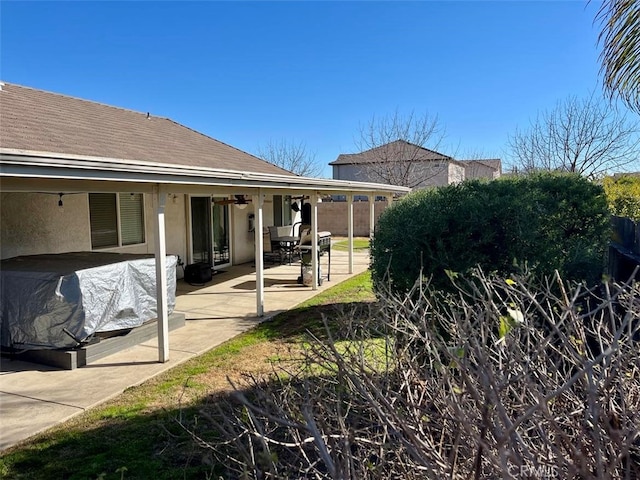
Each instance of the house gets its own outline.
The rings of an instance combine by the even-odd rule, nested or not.
[[[168,361],[167,290],[166,254],[175,254],[187,264],[203,262],[219,267],[256,261],[256,309],[259,316],[264,313],[263,235],[255,235],[269,225],[291,225],[297,221],[292,205],[298,197],[307,198],[311,208],[313,246],[317,248],[317,199],[326,194],[365,195],[404,193],[408,188],[361,182],[300,177],[256,157],[169,119],[9,83],[1,83],[0,91],[0,258],[74,252],[110,252],[154,255],[156,268],[159,361]],[[312,288],[318,288],[317,271],[314,267]],[[0,298],[0,302],[9,302],[11,298]]]
[[[402,140],[398,140],[359,153],[351,154],[340,154],[337,159],[329,164],[333,169],[333,178],[339,180],[362,181],[401,185],[413,188],[437,187],[460,182],[466,179],[477,178],[495,179],[501,175],[501,161],[497,159],[473,160],[457,160],[450,156]]]
[[[486,179],[491,180],[499,178],[502,174],[502,167],[500,159],[476,159],[474,160],[463,160],[459,161],[465,166],[465,179]]]

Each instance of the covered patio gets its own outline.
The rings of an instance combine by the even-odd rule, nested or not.
[[[1,366],[0,410],[3,426],[0,435],[0,451],[7,448],[117,395],[125,390],[209,350],[231,338],[274,316],[278,313],[292,308],[324,290],[366,270],[369,264],[368,252],[354,252],[351,274],[348,252],[333,250],[331,281],[325,282],[316,290],[297,284],[300,269],[299,264],[277,265],[266,269],[264,273],[264,295],[268,308],[260,318],[255,313],[255,268],[250,263],[232,267],[217,275],[204,286],[191,286],[182,280],[178,281],[176,310],[186,315],[186,326],[171,332],[170,360],[163,363],[157,361],[157,340],[153,339],[114,354],[75,370],[62,370],[22,361],[3,358]]]
[[[342,279],[365,269],[369,259],[353,251],[353,195],[382,196],[390,199],[411,189],[392,185],[302,177],[164,117],[155,116],[54,93],[0,82],[0,104],[4,116],[0,128],[0,251],[2,260],[24,256],[107,253],[145,255],[153,259],[151,273],[142,283],[154,301],[153,312],[142,320],[153,330],[153,338],[69,372],[3,359],[0,383],[0,405],[3,424],[1,449],[109,398],[127,388],[207,350],[283,310],[289,309]],[[300,264],[264,268],[264,227],[290,224],[291,198],[299,198],[307,214],[304,224],[310,228],[311,285],[299,286]],[[318,272],[318,204],[323,197],[336,194],[347,196],[348,252],[332,255],[331,282],[320,284]],[[192,265],[203,264],[224,269],[202,288],[179,283],[176,312],[186,315],[186,326],[170,331],[170,313],[177,259]],[[12,315],[36,331],[64,331],[68,317],[51,315],[48,302],[36,315]],[[80,298],[77,287],[72,295],[65,295],[60,287],[66,278],[78,279],[77,271],[48,271],[48,298],[58,307]],[[14,335],[7,322],[2,344],[12,349],[59,345]],[[109,298],[110,292],[131,292],[133,288],[110,282],[101,298]],[[3,289],[2,304],[30,305]],[[71,335],[66,343],[90,339],[92,332],[81,331],[82,336]],[[27,288],[17,287],[14,291],[31,293],[39,279]],[[117,309],[116,316],[132,307],[132,302]],[[374,225],[374,207],[371,201],[369,225]],[[98,275],[93,285],[106,282]],[[225,262],[216,262],[216,254],[225,258]],[[197,255],[207,250],[207,258]]]
[[[170,360],[167,284],[167,238],[168,224],[166,218],[170,196],[181,195],[232,196],[240,194],[251,198],[254,217],[252,228],[256,232],[264,232],[264,205],[267,195],[300,195],[310,200],[310,251],[319,252],[318,204],[322,196],[338,192],[347,193],[348,251],[346,258],[346,273],[354,273],[353,230],[353,198],[355,193],[366,194],[373,198],[377,195],[385,195],[390,198],[397,193],[408,193],[408,188],[395,186],[282,175],[232,171],[200,167],[179,167],[170,165],[90,157],[32,152],[21,152],[0,148],[0,162],[3,193],[38,192],[70,192],[74,195],[92,192],[136,192],[148,196],[151,202],[153,214],[149,219],[151,233],[148,246],[153,248],[156,268],[157,330],[157,359],[161,364]],[[264,255],[264,240],[262,235],[255,235],[253,249],[255,270],[243,289],[237,287],[228,293],[234,296],[241,295],[253,298],[253,315],[260,318],[268,311],[274,311],[273,305],[265,303],[265,292],[269,284],[265,282]],[[317,255],[310,255],[312,276],[310,290],[316,291],[320,284]],[[374,202],[370,202],[370,226],[374,225]],[[224,308],[229,302],[227,297],[220,306]],[[290,276],[297,279],[298,273]]]

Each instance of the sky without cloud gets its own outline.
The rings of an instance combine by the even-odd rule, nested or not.
[[[438,116],[447,133],[447,146],[440,151],[461,157],[474,152],[508,161],[505,147],[509,133],[526,126],[539,109],[552,108],[557,100],[600,89],[597,37],[600,28],[594,21],[599,1],[404,2],[42,2],[1,1],[0,8],[0,79],[169,118],[251,153],[272,139],[303,140],[324,166],[342,153],[353,153],[359,127],[374,116],[414,111]],[[328,165],[323,175],[332,175]]]

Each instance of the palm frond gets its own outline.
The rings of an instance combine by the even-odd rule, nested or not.
[[[598,12],[596,18],[603,26],[598,40],[603,46],[600,58],[602,63],[601,72],[603,76],[604,84],[611,97],[618,96],[632,109],[640,113],[640,0],[605,0]]]

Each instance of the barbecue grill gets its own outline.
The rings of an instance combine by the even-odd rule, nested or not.
[[[303,232],[301,236],[300,243],[296,247],[301,259],[301,273],[298,279],[298,283],[307,285],[311,283],[310,277],[312,258],[312,237],[310,233]],[[318,258],[318,284],[321,286],[323,278],[321,264],[321,258],[327,252],[327,272],[326,279],[330,282],[331,252],[331,232],[326,231],[318,232],[318,248],[317,252]],[[304,274],[306,270],[307,275]]]

